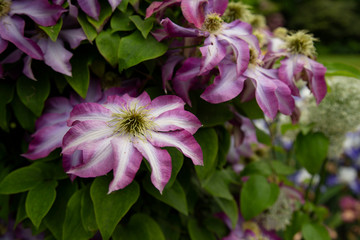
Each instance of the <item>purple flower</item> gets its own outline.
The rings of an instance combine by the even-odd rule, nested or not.
[[[250,62],[248,67],[242,75],[238,76],[236,64],[229,59],[224,59],[219,65],[220,74],[214,79],[214,83],[207,87],[201,96],[205,100],[212,103],[218,103],[227,101],[233,99],[243,91],[245,79],[249,79],[255,88],[255,96],[258,104],[267,117],[272,119],[276,116],[278,109],[282,114],[290,115],[295,107],[295,103],[288,86],[278,79],[277,70],[273,69],[266,69],[261,67],[263,56],[257,55],[257,51],[250,48]]]
[[[73,127],[65,134],[63,142],[63,154],[72,154],[78,150],[82,151],[83,163],[70,169],[67,173],[82,177],[94,177],[104,175],[113,170],[114,178],[109,187],[109,193],[125,187],[132,182],[140,166],[143,156],[149,162],[152,169],[151,181],[161,193],[171,176],[171,158],[169,154],[163,147],[176,147],[192,160],[195,165],[203,165],[202,151],[192,134],[196,132],[201,125],[200,121],[191,113],[184,110],[184,103],[179,97],[167,95],[158,97],[151,101],[149,95],[145,92],[136,99],[126,94],[122,96],[108,96],[106,104],[90,103],[83,103],[74,107],[68,122]]]
[[[235,56],[237,74],[239,75],[246,70],[249,59],[249,45],[260,52],[257,38],[253,35],[251,26],[247,23],[237,20],[230,23],[224,23],[221,17],[225,10],[228,2],[227,0],[211,0],[207,1],[201,0],[181,0],[181,6],[182,12],[184,16],[189,23],[194,24],[196,28],[184,28],[174,23],[168,18],[162,20],[161,23],[169,37],[205,37],[204,46],[199,48],[203,57],[199,75],[203,74],[209,71],[219,64],[228,54],[228,48],[230,48]]]
[[[123,94],[127,89],[120,89],[118,88],[110,89],[102,93],[99,83],[94,80],[90,82],[90,84],[86,99],[83,99],[79,96],[75,94],[71,94],[70,99],[63,97],[56,97],[50,98],[46,101],[44,113],[36,122],[35,126],[36,130],[31,139],[27,153],[22,154],[22,156],[32,160],[34,160],[48,156],[53,150],[62,146],[63,135],[71,128],[67,126],[67,121],[74,106],[83,102],[105,102],[106,98],[109,94]]]
[[[8,41],[12,43],[21,50],[30,56],[35,59],[42,60],[43,58],[43,54],[39,46],[32,40],[24,36],[25,21],[17,15],[26,15],[38,24],[42,26],[49,26],[54,25],[65,10],[61,7],[56,5],[52,5],[46,0],[2,0],[0,4],[0,54],[7,48]]]

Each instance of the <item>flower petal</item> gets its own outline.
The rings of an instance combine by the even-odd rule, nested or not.
[[[87,37],[86,36],[81,28],[77,28],[79,29],[69,29],[61,30],[59,34],[59,38],[60,37],[64,40],[69,43],[71,48],[73,49],[79,46],[82,40],[86,40]]]
[[[40,25],[45,26],[50,26],[55,25],[58,20],[64,11],[65,12],[67,11],[61,7],[62,6],[49,4],[48,0],[31,0],[26,1],[22,0],[12,1],[10,14],[24,14],[28,16],[33,20]]]
[[[227,7],[228,3],[228,0],[208,0],[208,3],[207,10],[204,12],[209,13],[218,13],[221,17],[225,11]]]
[[[83,163],[83,154],[82,150],[77,150],[71,155],[63,154],[62,161],[63,168],[66,173],[68,171],[72,168],[78,166]],[[70,175],[71,180],[73,180],[76,176],[74,175]]]
[[[299,96],[299,91],[294,82],[294,77],[302,71],[305,64],[305,60],[304,62],[300,55],[292,55],[288,58],[286,58],[280,61],[281,65],[279,68],[278,75],[279,73],[279,79],[286,83],[290,88],[292,92],[293,95],[298,96]]]
[[[273,81],[277,86],[275,93],[278,101],[279,109],[280,112],[286,115],[291,115],[293,111],[295,108],[295,102],[291,94],[291,90],[290,89],[286,84],[279,80],[273,79]]]
[[[214,79],[214,83],[207,87],[200,97],[207,101],[211,103],[219,103],[227,101],[232,99],[239,95],[242,90],[244,86],[244,82],[247,78],[243,76],[238,76],[237,70],[235,64],[231,62],[224,62],[219,64],[220,75]]]
[[[61,123],[64,125],[68,125],[66,124],[68,117],[69,119],[69,113],[65,112],[63,113],[46,113],[41,116],[37,119],[35,124],[36,128],[37,131],[42,128],[54,125]]]
[[[193,28],[185,28],[178,25],[172,22],[169,18],[165,18],[159,23],[164,27],[166,34],[167,32],[167,37],[194,37],[207,36],[207,34],[206,32],[202,32],[201,30]]]
[[[139,151],[135,148],[133,146],[132,142],[126,137],[116,137],[111,141],[112,149],[113,149],[114,165],[113,167],[114,177],[112,181],[109,186],[109,193],[125,187],[130,184],[133,180],[137,172],[140,167],[143,157]]]
[[[99,104],[95,103],[83,103],[76,105],[73,109],[70,114],[70,117],[67,122],[68,126],[70,126],[74,124],[74,122],[78,121],[82,121],[93,120],[102,121],[106,122],[111,120],[112,118],[111,119],[112,112],[108,109]]]
[[[25,21],[19,17],[15,16],[11,17],[7,16],[3,16],[0,20],[0,35],[3,39],[11,42],[15,45],[21,50],[33,58],[39,60],[43,60],[43,54],[39,46],[32,40],[24,37],[24,33]]]
[[[8,41],[5,40],[0,37],[0,54],[6,49],[8,45]]]
[[[66,112],[70,114],[70,113],[73,108],[73,106],[67,98],[63,97],[52,97],[48,99],[45,104],[45,113],[64,113]]]
[[[60,73],[62,73],[69,76],[72,76],[70,60],[73,54],[64,48],[63,43],[60,39],[57,39],[56,42],[52,41],[50,38],[43,38],[38,41],[39,46],[40,46],[44,53],[44,62],[54,70]]]
[[[152,132],[150,137],[148,139],[154,146],[159,147],[175,147],[180,150],[183,154],[191,159],[195,165],[203,165],[203,156],[202,151],[200,146],[195,139],[190,133],[185,130],[169,132]]]
[[[36,79],[33,73],[31,66],[32,62],[32,58],[29,56],[25,56],[23,60],[24,62],[23,71],[24,75],[33,80],[36,81]]]
[[[200,50],[202,54],[202,65],[200,70],[199,75],[203,74],[212,69],[217,65],[219,64],[222,59],[226,56],[226,45],[217,39],[217,37],[213,35],[211,35],[205,40],[204,45],[206,46],[200,47]]]
[[[102,121],[88,120],[89,121],[79,122],[71,127],[71,128],[65,135],[63,139],[63,146],[62,153],[67,154],[72,154],[76,150],[82,148],[87,145],[91,142],[99,141],[104,139],[108,139],[113,133],[113,131],[107,124],[107,123]]]
[[[151,180],[154,186],[162,193],[165,186],[168,182],[171,176],[172,165],[171,158],[170,154],[165,150],[155,147],[147,141],[139,140],[134,143],[135,148],[144,156],[149,163],[152,169],[151,176]]]
[[[86,145],[83,145],[81,149],[77,149],[83,151],[83,161],[84,163],[78,166],[72,168],[66,173],[75,175],[81,177],[94,177],[104,175],[108,173],[113,167],[113,160],[114,162],[113,154],[113,150],[111,144],[111,138],[106,138],[101,140],[87,143]]]
[[[196,27],[200,29],[205,19],[205,14],[206,14],[204,10],[205,7],[208,2],[207,0],[182,0],[181,3],[181,8],[183,15],[185,18],[189,23],[193,23]]]
[[[147,107],[148,110],[150,110],[150,115],[153,117],[157,117],[162,114],[168,111],[175,110],[184,110],[184,106],[185,104],[183,100],[179,97],[174,95],[161,95],[163,96],[156,97]]]
[[[81,9],[88,15],[93,18],[97,20],[99,20],[100,10],[100,5],[98,1],[96,0],[78,0],[78,3]]]
[[[61,147],[62,141],[65,134],[69,129],[64,122],[53,125],[44,127],[37,131],[32,135],[32,139],[29,145],[28,151],[20,156],[22,156],[29,159],[34,160],[48,156],[51,152],[57,148]]]
[[[152,2],[146,10],[146,18],[150,17],[153,13],[159,13],[165,11],[166,8],[170,6],[181,2],[181,0],[165,0],[161,2],[156,1]]]
[[[112,11],[116,11],[115,10],[119,4],[120,4],[122,0],[108,0],[108,1],[112,8]]]
[[[175,66],[183,60],[184,60],[184,56],[174,55],[168,58],[166,62],[162,67],[162,78],[163,88],[165,92],[167,91],[166,87],[169,80],[170,81],[172,79],[175,67]]]
[[[174,109],[176,110],[167,111],[162,114],[155,119],[154,120],[155,125],[156,123],[155,130],[158,131],[166,131],[181,130],[183,129],[187,131],[192,134],[193,134],[201,127],[201,123],[197,117],[191,113],[187,111],[178,109]]]
[[[308,63],[306,64],[305,65],[305,69],[307,73],[308,77],[309,85],[310,89],[314,95],[316,100],[317,104],[319,104],[325,96],[327,92],[327,88],[325,78],[326,68],[321,64],[311,59],[308,59]]]
[[[248,77],[252,79],[252,81],[256,88],[255,94],[258,105],[267,116],[272,119],[276,116],[278,109],[278,103],[275,91],[277,87],[276,86],[271,79],[255,70],[250,68],[243,74]]]

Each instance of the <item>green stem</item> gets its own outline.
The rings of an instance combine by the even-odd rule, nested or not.
[[[319,200],[320,194],[320,189],[323,184],[324,186],[326,175],[326,165],[328,161],[328,158],[326,158],[323,162],[321,167],[320,174],[320,180],[318,185],[315,191],[315,198],[314,202],[317,204]]]
[[[307,202],[309,195],[309,193],[313,183],[315,175],[312,175],[308,186],[305,193],[305,199]]]

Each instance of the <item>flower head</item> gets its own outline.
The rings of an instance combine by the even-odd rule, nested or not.
[[[314,35],[310,34],[309,34],[305,31],[299,31],[286,36],[285,41],[285,45],[288,51],[292,54],[301,54],[306,56],[312,58],[316,55],[316,50],[314,46],[314,41],[318,40],[312,36]]]
[[[171,176],[171,158],[168,152],[160,147],[170,146],[178,148],[186,156],[192,159],[194,165],[202,165],[202,152],[200,146],[192,135],[202,125],[193,114],[184,110],[184,102],[177,96],[160,96],[151,101],[149,95],[145,92],[136,98],[131,97],[126,94],[122,96],[109,96],[105,104],[91,103],[85,103],[75,106],[68,122],[71,128],[64,137],[63,144],[63,154],[72,154],[78,150],[82,151],[83,163],[70,169],[68,173],[81,177],[94,177],[107,174],[112,169],[115,176],[109,187],[109,192],[123,188],[132,182],[140,166],[143,157],[149,162],[152,169],[151,180],[154,185],[161,193]]]

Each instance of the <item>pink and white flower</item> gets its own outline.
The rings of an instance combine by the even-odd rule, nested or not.
[[[200,121],[191,113],[184,110],[184,103],[178,96],[160,96],[152,100],[145,91],[139,97],[133,98],[126,94],[122,96],[108,96],[106,104],[90,103],[83,103],[76,106],[71,113],[68,123],[71,127],[64,137],[62,154],[72,154],[78,150],[82,151],[83,163],[70,169],[67,173],[86,178],[104,175],[113,170],[114,177],[109,187],[109,193],[125,187],[132,182],[140,166],[143,156],[148,161],[152,169],[151,181],[161,193],[170,178],[172,166],[170,154],[161,147],[176,147],[196,165],[203,165],[202,149],[193,136],[201,125]]]

